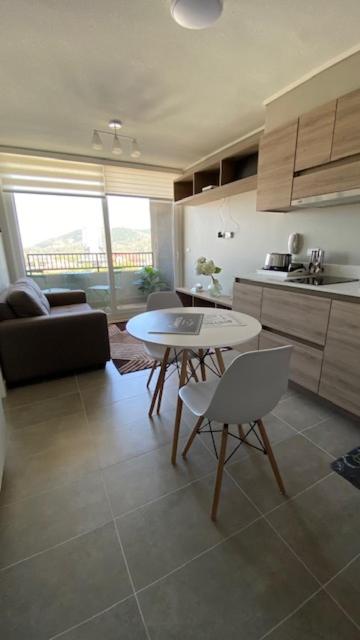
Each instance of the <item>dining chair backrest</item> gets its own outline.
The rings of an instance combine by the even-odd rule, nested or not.
[[[182,307],[183,305],[178,295],[173,291],[160,291],[149,294],[147,301],[147,311],[152,311],[156,310],[167,309],[177,307]]]
[[[274,408],[287,389],[289,372],[289,365],[292,348],[290,345],[267,350],[248,352],[238,356],[226,370],[216,389],[209,407],[205,415],[210,419],[224,424],[234,424],[249,423],[262,418]]]

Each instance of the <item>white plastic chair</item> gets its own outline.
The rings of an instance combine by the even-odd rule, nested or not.
[[[182,455],[185,458],[195,437],[201,430],[202,421],[206,418],[211,429],[211,420],[223,424],[220,449],[211,515],[212,520],[216,520],[221,489],[224,466],[226,462],[226,451],[229,425],[238,425],[239,436],[231,435],[239,440],[238,446],[243,443],[255,446],[246,440],[248,435],[254,432],[261,446],[261,450],[267,454],[281,493],[286,493],[274,455],[261,418],[274,408],[287,389],[289,370],[289,364],[292,346],[285,346],[267,350],[249,352],[238,356],[229,366],[222,377],[208,382],[190,383],[179,390],[180,398],[198,419],[185,447]],[[242,424],[249,424],[250,428],[245,435]],[[260,430],[258,435],[256,429]]]
[[[180,298],[174,291],[160,291],[149,294],[147,301],[147,311],[150,311],[182,307],[183,305]],[[176,359],[176,354],[174,350],[170,350],[167,359],[166,366],[161,367],[149,411],[149,415],[152,415],[157,399],[157,412],[160,412],[161,403],[166,372],[168,365],[173,363]],[[145,349],[147,353],[154,361],[147,383],[148,388],[154,373],[158,365],[162,365],[167,351],[166,347],[148,342],[144,342]],[[195,378],[197,378],[190,360],[189,365]]]

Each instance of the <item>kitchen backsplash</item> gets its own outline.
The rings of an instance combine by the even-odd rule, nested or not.
[[[208,283],[206,278],[195,275],[195,263],[198,257],[202,255],[212,259],[223,268],[219,277],[225,292],[230,292],[234,276],[239,273],[253,272],[262,267],[267,252],[272,251],[286,252],[288,237],[293,231],[303,235],[303,246],[296,260],[307,262],[306,249],[319,246],[325,250],[325,262],[328,273],[360,276],[360,204],[296,211],[288,213],[264,213],[256,212],[256,192],[252,191],[206,205],[184,208],[184,240],[185,262],[184,266],[185,286],[191,286],[196,282]],[[219,231],[234,231],[234,239],[221,239],[217,237]]]

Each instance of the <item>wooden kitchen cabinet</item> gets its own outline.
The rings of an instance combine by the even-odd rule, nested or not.
[[[276,289],[264,288],[262,300],[261,322],[264,327],[268,327],[313,343],[321,345],[325,345],[326,334],[331,303],[330,299],[319,297],[313,295],[293,293]]]
[[[360,89],[338,98],[337,105],[333,141],[331,156],[331,160],[336,160],[360,153]]]
[[[274,211],[289,210],[291,201],[298,125],[298,120],[297,120],[264,134],[260,142],[258,168],[257,199],[257,211]]]
[[[299,171],[330,162],[337,100],[334,100],[315,109],[310,112],[300,116],[299,121],[297,140],[295,162],[295,171]]]
[[[263,289],[259,286],[244,283],[234,282],[233,291],[233,301],[232,306],[233,310],[247,314],[260,320],[261,312],[262,293]]]
[[[334,300],[332,304],[322,371],[319,390],[320,395],[330,400],[334,403],[355,414],[360,416],[360,304],[345,302]]]
[[[290,363],[290,373],[289,378],[298,384],[316,393],[318,392],[319,384],[323,355],[322,350],[298,342],[290,338],[279,335],[275,333],[264,330],[260,335],[259,346],[260,349],[269,349],[287,345],[292,345],[293,348]]]

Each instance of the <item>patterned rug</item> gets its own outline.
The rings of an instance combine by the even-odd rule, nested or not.
[[[359,489],[360,489],[360,447],[357,447],[338,459],[331,463],[331,466],[333,470],[346,479]]]
[[[110,324],[108,328],[109,332],[110,347],[111,357],[120,374],[124,374],[151,368],[154,362],[146,353],[143,343],[132,337],[126,330],[126,322]]]

